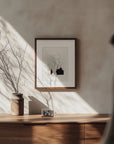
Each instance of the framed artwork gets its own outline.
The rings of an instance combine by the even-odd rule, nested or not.
[[[35,38],[35,88],[41,90],[52,89],[75,89],[76,87],[76,39],[74,38]]]

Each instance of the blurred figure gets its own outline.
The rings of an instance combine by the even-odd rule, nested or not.
[[[114,144],[114,76],[113,78],[113,107],[112,105],[113,108],[111,118],[108,124],[106,129],[105,130],[101,143],[102,144]],[[113,34],[110,40],[110,43],[114,49],[114,34]]]

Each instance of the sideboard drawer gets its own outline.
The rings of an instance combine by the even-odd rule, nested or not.
[[[46,124],[45,126],[41,125],[38,125],[32,126],[32,132],[35,137],[39,137],[41,138],[42,136],[54,138],[60,137],[61,138],[68,138],[72,136],[72,140],[73,138],[76,139],[84,139],[84,125],[82,124]]]
[[[71,123],[69,124],[21,124],[3,125],[1,126],[0,124],[0,143],[4,143],[4,144],[8,142],[12,144],[16,143],[16,144],[20,143],[25,144],[61,144],[84,144],[84,125],[82,124],[75,124]]]
[[[85,139],[100,139],[102,137],[106,124],[104,123],[99,123],[97,124],[85,124]]]
[[[30,137],[32,134],[32,128],[30,127],[26,127],[22,124],[0,124],[0,138],[3,137]]]
[[[33,135],[32,136],[34,140],[34,142],[37,142],[39,144],[73,144],[71,143],[76,144],[84,144],[84,125],[82,124],[47,124],[44,126],[40,125],[36,125],[32,126],[32,131]]]

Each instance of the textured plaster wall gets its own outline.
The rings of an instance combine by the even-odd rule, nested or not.
[[[22,79],[23,83],[20,90],[24,95],[25,99],[25,113],[40,113],[40,109],[48,106],[53,107],[56,113],[109,113],[111,107],[112,101],[111,99],[113,95],[112,86],[112,77],[114,70],[114,63],[113,65],[114,57],[114,52],[108,42],[110,37],[114,31],[114,0],[0,0],[0,12],[1,20],[6,24],[7,28],[10,32],[15,31],[18,44],[23,48],[23,43],[27,43],[28,46],[25,58],[25,65],[26,71],[23,72]],[[34,89],[34,37],[75,37],[80,39],[80,78],[79,76],[80,82],[78,90],[67,92],[62,91],[60,92],[40,92]],[[0,82],[0,112],[3,113],[3,112],[10,113],[10,100],[12,91],[6,87],[2,80]]]

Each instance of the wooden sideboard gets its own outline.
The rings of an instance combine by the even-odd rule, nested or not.
[[[109,115],[87,115],[85,114],[81,115],[77,114],[61,115],[57,115],[53,118],[42,118],[41,115],[31,115],[17,116],[13,116],[6,114],[0,114],[0,144],[99,144],[105,128],[106,124],[109,120]]]

